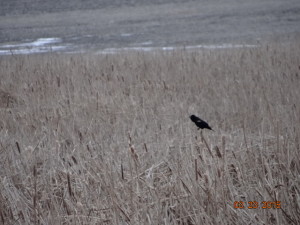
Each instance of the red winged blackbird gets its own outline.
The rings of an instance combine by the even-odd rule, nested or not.
[[[198,117],[194,115],[191,115],[190,118],[196,125],[198,127],[198,131],[201,127],[201,129],[207,128],[206,129],[214,130],[208,125],[209,124]]]

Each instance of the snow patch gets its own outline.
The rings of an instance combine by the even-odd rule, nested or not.
[[[172,46],[164,47],[137,47],[117,48],[108,48],[97,52],[100,54],[112,54],[124,51],[142,51],[146,52],[153,51],[161,50],[166,51],[181,50],[188,49],[186,50],[203,49],[221,49],[240,48],[253,48],[258,46],[256,45],[247,45],[224,44],[220,45],[198,45],[192,46],[176,47]],[[142,44],[146,45],[145,43],[141,43],[142,46]]]
[[[57,45],[57,44],[62,42],[62,38],[40,38],[32,42],[11,44],[1,45],[0,46],[0,55],[22,54],[24,54],[43,53],[48,52],[59,51],[64,49],[68,46],[61,45]]]

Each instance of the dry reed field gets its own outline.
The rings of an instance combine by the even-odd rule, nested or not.
[[[0,224],[218,224],[300,224],[300,164],[299,159],[300,131],[300,41],[285,44],[272,44],[251,48],[185,51],[126,52],[110,55],[76,54],[53,54],[0,57]],[[207,130],[199,131],[189,118],[192,113],[209,122],[215,132]]]

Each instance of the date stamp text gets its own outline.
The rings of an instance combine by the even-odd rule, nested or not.
[[[242,201],[235,201],[234,204],[234,208],[239,209],[249,208],[250,209],[255,209],[259,208],[266,209],[280,209],[281,207],[281,201],[264,201],[260,202],[254,201],[250,201],[246,202]]]

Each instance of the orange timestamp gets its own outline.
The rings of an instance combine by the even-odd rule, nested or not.
[[[246,207],[246,208],[253,209],[261,208],[264,209],[280,209],[281,207],[281,201],[263,201],[259,203],[260,202],[254,201],[250,201],[246,202],[242,201],[235,201],[234,204],[234,208],[238,209],[242,209]]]

